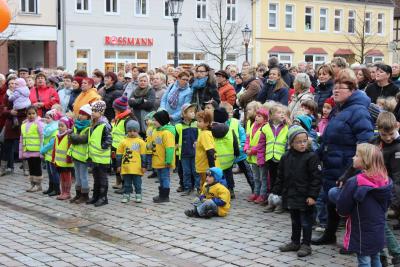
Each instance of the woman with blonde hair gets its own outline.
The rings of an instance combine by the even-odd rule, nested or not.
[[[268,79],[265,80],[263,86],[261,90],[258,94],[256,100],[262,103],[268,100],[271,100],[282,103],[284,105],[288,106],[288,98],[289,94],[288,90],[288,86],[282,78],[281,76],[281,72],[279,68],[273,68],[269,70],[269,74]]]

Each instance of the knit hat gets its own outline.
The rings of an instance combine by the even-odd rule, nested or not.
[[[208,168],[208,172],[214,177],[215,182],[220,183],[226,187],[227,187],[227,183],[225,178],[224,177],[222,169],[221,169],[217,167],[213,167],[209,169]]]
[[[214,110],[214,121],[220,123],[225,123],[229,118],[229,116],[226,110],[227,109],[222,108],[218,108]]]
[[[98,112],[103,114],[105,111],[106,107],[106,103],[104,101],[100,100],[99,100],[97,101],[96,101],[91,104],[92,112]]]
[[[26,83],[25,79],[21,78],[17,78],[15,81],[16,85],[16,88],[26,87]]]
[[[182,106],[181,111],[182,116],[186,110],[192,107],[196,107],[198,105],[194,104],[186,103]]]
[[[92,108],[90,104],[86,104],[82,106],[81,107],[79,111],[79,114],[86,115],[90,117],[92,114]]]
[[[59,122],[63,122],[67,127],[69,129],[71,129],[73,125],[73,120],[70,118],[65,116],[61,118],[60,118]]]
[[[153,117],[162,127],[170,122],[170,118],[168,112],[164,110],[159,110],[161,111],[156,112]]]
[[[135,120],[130,120],[126,123],[126,127],[125,125],[127,131],[137,131],[137,133],[140,129],[140,126],[138,122]]]
[[[112,106],[113,108],[119,111],[124,111],[128,109],[128,99],[126,95],[124,95],[120,97],[115,99]]]
[[[145,116],[145,121],[148,120],[150,120],[151,119],[152,121],[154,114],[157,112],[153,111],[149,113]]]
[[[302,127],[298,125],[293,125],[289,128],[288,133],[288,138],[289,144],[293,144],[292,143],[296,136],[303,133],[307,135],[308,137],[308,134],[306,130]]]
[[[269,113],[267,109],[265,108],[259,108],[256,113],[258,115],[262,116],[266,122],[268,121],[269,117]]]
[[[45,115],[45,116],[49,116],[50,117],[55,121],[59,120],[62,116],[62,115],[59,111],[55,109],[50,109],[52,110],[47,111]]]
[[[79,76],[75,76],[73,81],[76,81],[79,85],[81,88],[83,78]]]
[[[298,121],[301,125],[306,131],[310,131],[312,126],[312,118],[310,116],[306,115],[300,115],[295,118],[295,121]]]
[[[326,99],[324,103],[325,104],[329,104],[332,108],[336,105],[335,104],[333,97],[330,97]]]

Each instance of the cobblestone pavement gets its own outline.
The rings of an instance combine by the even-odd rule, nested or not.
[[[133,202],[126,204],[120,203],[121,196],[110,192],[108,205],[96,208],[91,205],[78,205],[45,196],[41,193],[25,193],[28,184],[27,179],[19,171],[15,175],[0,177],[0,266],[7,266],[186,266],[355,266],[356,261],[355,256],[338,255],[338,246],[313,246],[313,255],[300,259],[293,253],[280,253],[278,247],[290,239],[290,219],[288,214],[264,214],[262,208],[244,200],[250,192],[243,175],[237,175],[235,179],[237,184],[236,199],[232,201],[231,213],[225,218],[199,219],[186,217],[183,212],[190,204],[195,195],[184,197],[175,192],[178,178],[174,173],[172,177],[171,202],[157,205],[152,202],[158,186],[153,179],[143,178],[143,203],[137,204]]]

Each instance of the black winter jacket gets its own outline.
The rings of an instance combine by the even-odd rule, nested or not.
[[[272,192],[275,194],[282,196],[283,205],[285,208],[292,209],[304,210],[309,207],[306,203],[306,199],[310,197],[316,200],[320,192],[321,186],[321,165],[318,156],[313,152],[307,151],[303,152],[299,152],[293,149],[289,149],[281,158],[278,169],[278,176],[273,187]]]
[[[387,85],[383,87],[379,86],[376,82],[373,83],[368,85],[365,90],[366,94],[370,97],[372,103],[376,103],[377,100],[379,96],[386,97],[391,97],[389,96],[395,97],[398,92],[399,92],[399,88],[391,82]]]
[[[219,105],[220,101],[220,97],[217,88],[216,84],[214,84],[207,82],[206,86],[205,87],[194,89],[193,87],[193,92],[192,99],[191,103],[197,104],[200,108],[206,102],[211,100],[215,100]]]
[[[322,112],[323,106],[326,99],[332,96],[332,93],[334,85],[334,81],[332,79],[330,80],[329,80],[325,83],[320,83],[315,89],[315,93],[314,100],[318,105],[318,111],[321,112]]]
[[[122,96],[123,91],[121,90],[116,90],[118,89],[114,85],[109,88],[104,87],[98,91],[102,98],[102,99],[106,104],[106,109],[104,115],[110,123],[114,118],[115,114],[114,110],[112,106],[114,100]]]

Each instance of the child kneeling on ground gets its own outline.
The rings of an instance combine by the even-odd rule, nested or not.
[[[201,193],[201,195],[197,198],[193,204],[195,209],[184,211],[185,215],[189,217],[197,217],[210,218],[214,216],[218,216],[223,217],[227,215],[229,211],[230,207],[230,192],[226,186],[226,181],[223,176],[223,172],[219,167],[214,167],[209,169],[206,173],[206,181],[203,186]]]

